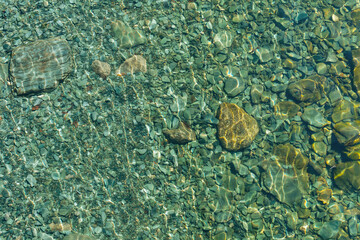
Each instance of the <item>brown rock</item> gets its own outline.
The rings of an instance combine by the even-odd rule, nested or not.
[[[50,223],[50,225],[49,226],[51,231],[57,231],[61,232],[66,231],[71,231],[72,229],[72,228],[71,224],[67,223]]]
[[[254,139],[259,132],[259,128],[257,123],[255,119],[246,113],[243,109],[239,107],[235,104],[229,103],[221,103],[218,115],[219,120],[218,127],[218,136],[223,147],[230,151],[236,151],[248,147]]]
[[[100,60],[94,60],[91,66],[94,72],[98,74],[98,75],[104,79],[106,79],[106,77],[110,75],[111,69],[111,67],[108,63],[99,61]]]
[[[184,144],[189,142],[192,141],[196,140],[196,136],[195,133],[189,126],[182,122],[181,121],[177,129],[165,129],[163,130],[163,134],[172,142],[180,144]]]
[[[116,73],[116,75],[121,76],[123,76],[130,73],[131,74],[138,72],[142,72],[146,73],[147,71],[147,67],[145,58],[144,58],[140,55],[134,55],[134,56],[128,59],[123,63],[120,66],[117,70]]]

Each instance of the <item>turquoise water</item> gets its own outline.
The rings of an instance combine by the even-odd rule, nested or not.
[[[360,18],[357,1],[273,1],[234,1],[216,0],[172,1],[168,0],[128,1],[0,1],[0,239],[316,239],[360,239],[359,206],[359,130],[358,113],[360,84],[357,66],[359,39],[358,22]],[[96,60],[109,64],[111,71],[98,73],[94,66]],[[53,38],[61,39],[64,45],[55,44]],[[62,69],[59,79],[53,76]]]

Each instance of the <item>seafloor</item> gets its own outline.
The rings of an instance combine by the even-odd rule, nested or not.
[[[354,0],[295,1],[170,0],[119,1],[95,0],[0,0],[0,239],[217,239],[360,239],[360,169],[359,120],[360,70],[357,66],[360,42],[360,4]],[[46,40],[55,37],[63,38],[70,44],[73,70],[55,89],[20,95],[9,68],[12,54],[18,47],[41,39]],[[218,139],[218,111],[220,103],[234,103],[255,119],[260,131],[248,147],[231,151]],[[116,75],[115,70],[132,55],[141,55],[147,62],[147,71]],[[196,137],[187,140],[171,139],[163,134],[179,126],[193,130]],[[107,78],[98,76],[90,66],[96,59],[110,64],[113,70]]]

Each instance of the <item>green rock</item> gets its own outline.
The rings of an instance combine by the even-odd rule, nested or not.
[[[288,226],[291,230],[295,230],[296,228],[297,222],[298,224],[298,216],[296,212],[287,212],[286,214],[286,218],[287,228]]]
[[[297,210],[298,217],[301,219],[305,219],[310,218],[308,217],[312,214],[311,213],[310,209],[306,208],[304,208],[298,207]]]
[[[308,194],[309,182],[307,170],[307,166],[309,161],[298,149],[289,144],[275,146],[273,153],[275,158],[270,158],[263,161],[261,166],[264,170],[261,176],[261,181],[263,189],[276,197],[281,202],[291,205],[300,201],[304,194]]]
[[[214,43],[219,50],[222,50],[231,46],[233,41],[233,37],[231,33],[232,32],[226,31],[225,30],[216,34],[214,38]]]
[[[213,240],[226,240],[227,238],[226,237],[226,233],[225,232],[221,232],[217,234],[213,237]]]
[[[231,191],[236,191],[237,187],[238,189],[237,181],[237,177],[229,172],[228,172],[224,174],[221,181],[223,187],[224,187]]]
[[[255,104],[256,104],[260,103],[263,95],[264,90],[264,86],[259,84],[254,84],[256,85],[252,85],[250,93],[252,103]]]
[[[55,89],[59,84],[62,81],[72,72],[74,67],[73,62],[73,58],[71,48],[68,42],[64,39],[58,37],[44,40],[38,40],[25,45],[20,46],[12,50],[12,56],[9,69],[9,75],[10,75],[18,95],[23,95],[33,93],[37,93],[41,91],[49,91]]]
[[[357,94],[360,95],[360,66],[358,66],[354,68],[353,73],[353,84],[355,87]]]
[[[0,98],[4,98],[8,96],[11,92],[11,90],[8,86],[7,84],[8,80],[8,64],[1,64],[0,62]]]
[[[338,234],[341,222],[338,220],[332,220],[329,222],[325,222],[322,226],[318,234],[319,234],[322,239],[332,239]]]
[[[355,161],[358,160],[360,160],[360,144],[357,144],[353,146],[346,146],[345,150],[344,151],[345,154],[351,159]]]
[[[350,218],[348,222],[349,222],[348,227],[349,225],[349,232],[350,236],[354,238],[358,233],[358,229],[357,218],[358,217],[354,216]]]
[[[288,69],[292,69],[296,68],[297,64],[296,66],[296,62],[295,62],[291,59],[288,58],[284,60],[283,63],[283,67]]]
[[[320,128],[321,128],[329,124],[330,124],[330,122],[326,120],[323,116],[321,112],[320,112],[316,109],[312,107],[308,107],[306,108],[305,108],[304,112],[301,116],[302,120],[315,127]]]
[[[259,58],[262,63],[264,63],[268,62],[273,59],[273,54],[269,49],[265,48],[260,48],[256,50],[256,54]]]
[[[322,11],[324,15],[324,18],[329,20],[334,13],[334,9],[331,7],[325,7],[327,8],[323,8]]]
[[[95,238],[93,237],[82,234],[76,233],[72,233],[67,236],[62,239],[64,240],[95,240]]]
[[[349,101],[345,100],[341,100],[336,106],[334,109],[332,116],[332,121],[335,123],[337,123],[344,120],[355,120],[357,117],[357,112],[356,110],[357,106],[353,103]]]
[[[344,61],[339,61],[334,64],[331,64],[331,69],[330,67],[329,73],[338,75],[338,76],[342,74],[348,67]]]
[[[216,195],[214,201],[213,211],[215,212],[232,211],[234,210],[234,206],[231,203],[233,199],[233,191],[230,191],[229,189],[222,187],[217,187],[216,191]]]
[[[312,147],[315,153],[321,156],[326,156],[327,150],[327,145],[323,142],[314,142],[312,145]]]
[[[343,100],[342,92],[340,90],[338,86],[334,86],[330,91],[328,94],[328,97],[330,101],[332,106],[335,106],[333,105],[338,104],[339,101]]]
[[[327,73],[327,65],[324,63],[318,63],[316,66],[317,72],[319,75],[323,75]]]
[[[252,228],[257,229],[262,229],[263,227],[263,223],[262,219],[255,219],[251,221],[251,224]]]
[[[360,161],[355,161],[353,162],[346,162],[338,164],[335,169],[334,174],[334,180],[337,186],[342,189],[345,190],[350,191],[359,190],[360,188]]]
[[[232,21],[235,23],[239,23],[245,20],[244,16],[237,14],[232,18]]]
[[[339,143],[348,146],[354,145],[359,143],[360,138],[360,123],[359,119],[351,122],[340,122],[334,125],[334,132],[337,139]]]
[[[228,58],[227,54],[226,54],[222,52],[221,52],[215,55],[216,62],[217,61],[219,62],[223,62]]]
[[[356,8],[358,9],[354,9],[351,13],[351,17],[354,22],[358,25],[360,22],[360,8]]]
[[[352,55],[353,59],[352,58],[354,66],[356,67],[360,65],[360,48],[358,48],[353,50],[352,49],[352,53],[351,51]],[[360,10],[359,8],[358,10]]]
[[[238,77],[232,76],[227,78],[226,77],[224,89],[227,94],[231,97],[234,97],[242,92],[245,88],[245,81]]]
[[[112,35],[117,41],[119,45],[119,48],[129,48],[142,44],[146,43],[146,38],[142,31],[134,30],[126,24],[119,20],[118,20],[111,23],[111,31]]]

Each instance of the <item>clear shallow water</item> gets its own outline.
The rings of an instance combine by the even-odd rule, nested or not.
[[[11,1],[0,1],[1,66],[2,92],[0,103],[1,213],[0,236],[5,239],[87,239],[83,234],[94,239],[297,239],[335,238],[358,239],[358,212],[359,198],[356,192],[348,193],[338,189],[333,178],[335,165],[350,160],[334,134],[333,112],[339,101],[344,99],[356,104],[358,99],[354,82],[352,60],[347,54],[357,48],[356,4],[350,1],[325,3],[222,1],[126,1],[121,2],[99,1]],[[15,96],[11,79],[6,76],[12,50],[31,41],[61,36],[71,46],[74,65],[73,71],[56,89],[27,96]],[[234,152],[227,151],[217,137],[217,111],[221,102],[235,103],[256,119],[260,130],[250,147]],[[273,150],[290,143],[310,161],[300,179],[272,181],[291,165],[266,171],[265,164],[280,158]],[[313,102],[295,98],[287,91],[289,84],[317,74],[323,77],[315,81],[321,92],[312,92]],[[163,129],[173,129],[183,121],[196,133],[196,140],[185,144],[172,143],[163,135]],[[134,55],[142,55],[147,61],[147,71],[117,77],[115,71],[124,61]],[[111,64],[112,73],[104,80],[90,68],[95,59]],[[137,31],[124,39],[115,33],[113,23],[119,20],[126,24],[125,33]],[[276,110],[279,102],[294,101],[295,115],[286,109]],[[138,43],[129,47],[126,41]],[[292,204],[290,196],[299,201]],[[267,187],[273,182],[274,188]],[[285,171],[285,176],[293,174]]]

